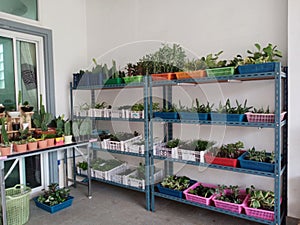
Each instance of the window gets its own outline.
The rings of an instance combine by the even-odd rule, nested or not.
[[[24,1],[20,0],[1,0],[0,3],[0,11],[6,13],[16,16],[17,16],[33,20],[38,20],[38,0],[28,0]]]
[[[3,44],[0,44],[0,89],[4,89],[5,87],[4,69],[4,60],[3,53],[4,55],[3,50]]]

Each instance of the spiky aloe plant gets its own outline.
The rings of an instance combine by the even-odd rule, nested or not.
[[[48,130],[48,126],[47,126],[51,121],[53,117],[51,113],[47,113],[43,104],[42,97],[42,93],[40,96],[40,106],[39,113],[34,113],[33,118],[33,122],[36,128],[41,128],[42,131],[46,131]]]

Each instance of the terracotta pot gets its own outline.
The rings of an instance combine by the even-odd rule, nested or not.
[[[54,146],[55,139],[54,138],[45,139],[47,140],[47,146],[49,147]]]
[[[38,143],[38,147],[41,149],[49,147],[48,146],[48,140],[46,139],[44,140],[39,140]]]
[[[15,151],[20,153],[21,152],[26,152],[27,150],[27,144],[16,144],[15,143],[14,148]]]
[[[64,137],[56,137],[55,140],[56,145],[63,145],[64,143]]]
[[[30,142],[27,144],[28,150],[33,151],[31,150],[36,150],[38,145],[38,142]]]
[[[10,146],[6,147],[2,146],[0,147],[1,155],[2,156],[6,156],[11,154],[11,147]]]

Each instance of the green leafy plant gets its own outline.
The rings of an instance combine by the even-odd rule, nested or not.
[[[198,186],[194,189],[190,189],[188,193],[195,195],[197,195],[203,197],[208,198],[214,194],[216,190],[215,188],[207,187],[206,187],[201,184],[198,185],[200,186]]]
[[[184,71],[188,71],[205,70],[207,67],[207,65],[204,59],[203,61],[203,58],[198,58],[200,59],[195,59],[189,60],[189,59],[185,62],[184,67]]]
[[[213,53],[207,55],[206,57],[202,57],[201,60],[206,64],[207,68],[214,68],[225,67],[227,62],[227,60],[219,60],[219,56],[224,52],[222,51],[219,52],[215,54],[211,54]]]
[[[174,140],[170,140],[166,143],[166,147],[169,148],[174,148],[178,146],[180,141],[179,139],[172,139]]]
[[[196,105],[192,107],[194,109],[191,111],[194,111],[198,113],[209,113],[211,112],[214,105],[215,104],[210,105],[210,104],[208,101],[206,105],[202,103],[203,104],[200,104],[198,98],[196,98],[195,103],[196,101]]]
[[[70,120],[66,120],[64,124],[64,134],[65,136],[69,136],[72,135],[71,126],[71,121]]]
[[[182,149],[197,151],[204,151],[212,147],[215,143],[216,142],[204,140],[199,139],[199,140],[188,141],[184,142],[180,142],[178,147]]]
[[[255,51],[247,50],[247,53],[250,55],[246,57],[244,61],[244,64],[253,64],[271,62],[277,61],[279,60],[277,59],[282,57],[282,55],[281,51],[278,50],[276,45],[274,46],[270,43],[265,47],[263,49],[259,43],[255,43],[254,45],[256,48],[256,50]]]
[[[218,189],[217,187],[216,192],[218,194],[217,199],[223,201],[232,203],[236,204],[240,204],[243,202],[244,198],[245,197],[240,194],[240,192],[239,188],[236,184],[236,186],[230,185],[231,186],[222,185],[218,185]]]
[[[247,194],[250,194],[250,207],[255,208],[267,210],[274,211],[275,199],[275,195],[273,191],[258,190],[257,191],[253,185],[251,187],[246,189]]]
[[[77,163],[77,167],[78,167],[83,170],[87,170],[88,168],[88,163],[85,161],[81,161],[83,162],[79,162]]]
[[[51,121],[53,117],[51,113],[47,113],[43,104],[42,99],[42,93],[40,96],[39,113],[36,113],[36,111],[33,115],[33,122],[36,128],[41,128],[42,131],[47,131],[48,129],[48,125]]]
[[[57,183],[53,183],[48,186],[48,190],[44,190],[44,194],[38,197],[38,202],[51,206],[53,206],[61,203],[66,201],[68,198],[70,194],[70,189],[66,188],[59,188],[58,184]]]
[[[65,125],[64,115],[62,115],[58,116],[55,120],[56,126],[56,136],[58,137],[62,137],[64,133],[64,123]]]
[[[258,113],[267,114],[274,113],[270,111],[269,107],[268,105],[266,109],[262,108],[264,107],[258,108],[252,108],[254,109],[250,112],[254,113]]]
[[[33,142],[37,142],[37,139],[31,136],[28,136],[27,138],[27,142],[32,143]]]
[[[140,103],[138,103],[134,104],[131,108],[131,111],[143,111],[144,109],[144,104]]]
[[[185,176],[181,176],[171,175],[163,179],[163,181],[161,183],[162,186],[166,188],[169,188],[175,190],[182,191],[186,189],[191,185],[191,179]]]
[[[123,165],[123,162],[115,159],[112,159],[108,160],[102,160],[100,164],[99,161],[97,161],[93,163],[92,164],[92,168],[95,170],[104,171],[102,172],[107,171],[108,171],[116,167],[121,165],[122,163]]]
[[[245,159],[259,162],[274,163],[275,163],[275,154],[276,153],[272,152],[269,154],[264,150],[256,151],[254,146],[252,148],[248,150],[248,154],[245,158]]]
[[[0,118],[0,119],[2,126],[1,125],[1,130],[2,142],[4,143],[1,143],[1,146],[6,147],[10,146],[10,143],[9,138],[7,132],[5,128],[5,121],[6,121],[4,117]]]
[[[104,108],[110,109],[111,107],[111,105],[109,105],[105,102],[104,101],[100,103],[96,103],[94,107],[94,108],[99,109],[106,109]]]
[[[219,148],[220,147],[213,147],[209,149],[209,152],[213,155],[211,156],[226,158],[230,158],[234,159],[238,158],[241,154],[241,150],[244,146],[243,142],[239,141],[235,143],[231,143],[229,144],[223,145]]]
[[[219,113],[234,114],[243,114],[247,112],[249,112],[250,109],[253,108],[252,106],[248,107],[247,104],[247,98],[244,102],[244,104],[238,102],[238,100],[236,100],[236,106],[232,106],[230,101],[231,100],[227,99],[225,105],[222,105],[220,101],[219,106],[219,107],[214,110]]]

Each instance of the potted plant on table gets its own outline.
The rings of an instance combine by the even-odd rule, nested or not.
[[[219,208],[231,211],[237,213],[242,213],[243,207],[246,206],[247,196],[246,190],[240,190],[238,186],[234,186],[232,185],[228,186],[224,185],[218,185],[218,187],[216,190],[216,194],[213,198],[214,203],[217,208]]]
[[[254,73],[275,72],[275,67],[277,61],[278,63],[278,58],[282,58],[282,54],[280,50],[278,50],[276,45],[274,46],[270,43],[265,47],[263,49],[259,43],[255,43],[254,45],[257,49],[255,51],[247,50],[248,56],[241,62],[239,62],[238,70],[240,74]]]
[[[44,194],[34,198],[35,203],[37,207],[41,208],[51,213],[54,213],[70,206],[71,206],[73,201],[74,197],[70,196],[70,189],[66,188],[60,188],[57,183],[53,183],[48,186],[48,190],[44,190]]]
[[[56,126],[56,137],[55,139],[56,145],[60,145],[64,144],[64,125],[65,121],[64,119],[64,115],[62,115],[58,116],[55,120]]]
[[[268,153],[264,150],[256,150],[254,146],[252,148],[242,154],[238,159],[240,163],[240,167],[242,168],[256,170],[268,172],[274,172],[275,162],[275,154],[274,152]]]
[[[72,142],[72,137],[71,126],[71,122],[70,120],[66,120],[64,124],[64,138],[65,144],[73,143]]]
[[[32,112],[34,108],[34,107],[30,105],[28,101],[24,101],[20,108],[22,108],[20,109],[24,112]]]
[[[252,185],[251,187],[246,189],[246,190],[248,194],[246,203],[248,205],[244,206],[246,215],[251,216],[262,219],[267,220],[274,221],[274,217],[275,195],[273,191],[260,190],[254,189],[256,188]]]
[[[1,114],[4,113],[5,109],[5,106],[2,104],[0,104],[0,112]]]
[[[225,121],[234,122],[243,122],[245,119],[245,113],[249,112],[249,110],[253,107],[251,106],[247,106],[247,98],[244,102],[244,104],[239,103],[237,99],[236,102],[236,106],[232,106],[230,101],[231,100],[227,99],[225,105],[222,105],[220,101],[219,106],[220,107],[216,108],[212,113],[211,111],[211,121],[222,121],[227,122]]]
[[[0,119],[2,125],[1,128],[2,143],[0,145],[1,156],[6,156],[10,154],[11,154],[11,141],[10,143],[9,139],[5,126],[5,118],[3,117],[1,118]]]
[[[27,141],[27,147],[29,151],[34,150],[36,150],[38,146],[38,142],[37,139],[32,137],[33,136],[28,136]]]
[[[237,141],[239,142],[227,144],[220,147],[213,147],[209,149],[209,150],[204,156],[206,163],[233,167],[237,167],[238,163],[238,157],[245,152],[241,149],[245,146],[244,145],[241,141]]]
[[[40,138],[38,140],[38,146],[40,149],[47,148],[48,146],[48,140],[50,139],[46,139],[47,137],[47,135],[43,134],[42,134]],[[50,141],[51,142],[50,140],[49,144],[49,147],[55,145],[54,144],[54,138],[52,138],[53,140],[53,144],[51,145]]]
[[[15,151],[20,153],[28,151],[27,150],[27,143],[26,139],[20,139],[22,140],[14,141],[13,143],[14,149]]]

